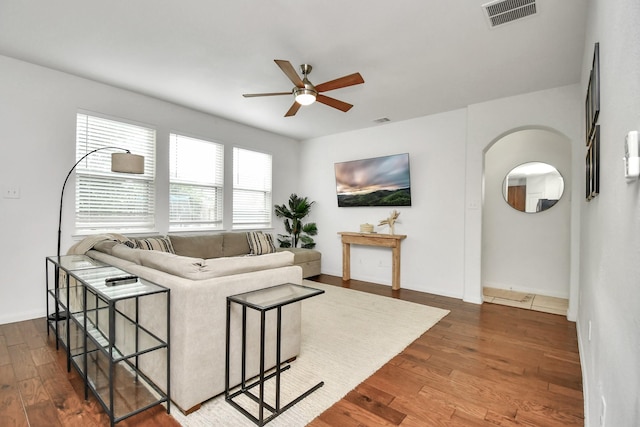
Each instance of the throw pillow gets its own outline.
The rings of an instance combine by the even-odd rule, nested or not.
[[[256,231],[254,232],[247,232],[247,239],[249,244],[250,250],[250,255],[259,255],[277,252],[275,246],[273,242],[273,238],[271,234],[266,234],[260,231]]]
[[[136,248],[144,250],[152,250],[171,253],[175,253],[173,247],[169,238],[165,237],[152,237],[154,238],[133,239],[136,244]]]
[[[127,240],[129,241],[120,242],[122,243],[128,247],[134,249],[138,248],[137,247],[137,243],[136,242],[132,240]]]

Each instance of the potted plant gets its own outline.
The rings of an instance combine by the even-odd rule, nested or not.
[[[300,242],[302,248],[311,249],[315,247],[315,242],[311,236],[317,235],[317,225],[313,222],[303,224],[302,220],[309,215],[312,206],[315,202],[309,201],[307,197],[302,198],[294,193],[289,197],[288,206],[284,204],[274,206],[276,216],[284,219],[284,223],[285,229],[289,235],[278,234],[278,241],[281,248],[296,248]]]

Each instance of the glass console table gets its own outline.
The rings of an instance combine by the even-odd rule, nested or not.
[[[282,336],[281,313],[282,307],[324,293],[323,290],[288,283],[258,290],[227,297],[226,342],[225,391],[225,400],[256,424],[261,427],[306,397],[314,391],[323,386],[325,382],[320,382],[286,405],[281,406],[280,397],[280,382],[281,372],[289,369],[291,365],[282,366],[281,355],[281,340]],[[242,323],[241,380],[240,388],[232,394],[230,384],[230,331],[232,302],[242,307]],[[246,372],[247,308],[260,312],[260,344],[259,377],[253,383],[247,384]],[[277,312],[276,329],[276,349],[275,372],[265,375],[265,327],[266,313],[274,308]],[[233,399],[242,395],[246,396],[258,404],[258,416],[256,417]],[[275,377],[275,405],[268,404],[265,400],[264,382]],[[258,386],[258,396],[251,390]],[[270,414],[265,417],[265,408]]]
[[[169,345],[170,317],[170,289],[136,277],[128,283],[107,286],[106,279],[131,275],[124,271],[84,256],[73,255],[46,258],[47,286],[47,322],[50,330],[55,331],[57,348],[61,343],[67,353],[67,368],[73,365],[83,378],[85,385],[85,400],[90,389],[109,417],[111,426],[120,421],[159,404],[166,404],[167,413],[170,413],[170,349]],[[142,298],[160,298],[166,306],[166,328],[159,333],[151,331],[142,320],[140,304]],[[147,357],[153,352],[164,352],[160,356],[166,359],[166,382],[164,391],[142,371],[141,365],[151,363]]]

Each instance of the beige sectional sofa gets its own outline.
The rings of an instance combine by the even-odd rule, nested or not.
[[[285,283],[301,284],[303,267],[294,265],[294,251],[280,251],[262,255],[246,256],[250,252],[246,233],[231,233],[171,235],[163,240],[164,246],[170,245],[175,253],[134,248],[109,239],[92,243],[86,255],[120,268],[128,272],[171,289],[170,328],[170,374],[171,400],[185,413],[199,408],[200,404],[224,391],[226,312],[226,297],[232,295]],[[300,324],[301,308],[300,303],[284,306],[282,313],[282,359],[286,360],[297,356],[300,349]],[[166,308],[159,298],[140,302],[140,318],[155,333],[163,335]],[[248,376],[258,373],[259,319],[258,313],[248,310]],[[231,335],[232,359],[231,380],[236,385],[240,379],[240,336],[241,310],[233,305]],[[153,352],[140,359],[141,369],[160,385],[165,385],[166,363],[158,352]],[[267,318],[267,364],[272,367],[275,362],[275,314],[269,311]]]

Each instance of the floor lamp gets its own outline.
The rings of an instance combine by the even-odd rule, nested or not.
[[[71,174],[80,163],[86,158],[96,152],[109,149],[114,150],[120,150],[124,152],[120,153],[112,153],[111,158],[111,171],[116,172],[134,174],[144,174],[144,157],[140,155],[134,155],[129,150],[118,147],[110,146],[96,149],[89,152],[80,158],[69,171],[63,183],[60,199],[59,220],[57,247],[57,262],[60,263],[61,229],[64,191],[68,180]],[[57,303],[55,313],[48,316],[48,321],[59,321],[67,319],[68,313],[58,311]],[[55,280],[55,285],[56,295],[58,294],[60,274],[56,269]]]
[[[57,247],[57,253],[58,261],[60,256],[61,236],[61,230],[64,192],[68,179],[79,163],[92,154],[102,150],[110,149],[124,151],[121,153],[112,153],[111,158],[111,171],[116,172],[132,174],[144,174],[144,156],[132,154],[129,150],[118,147],[109,146],[96,149],[89,152],[79,159],[73,166],[68,173],[63,184],[60,199],[59,221]]]

